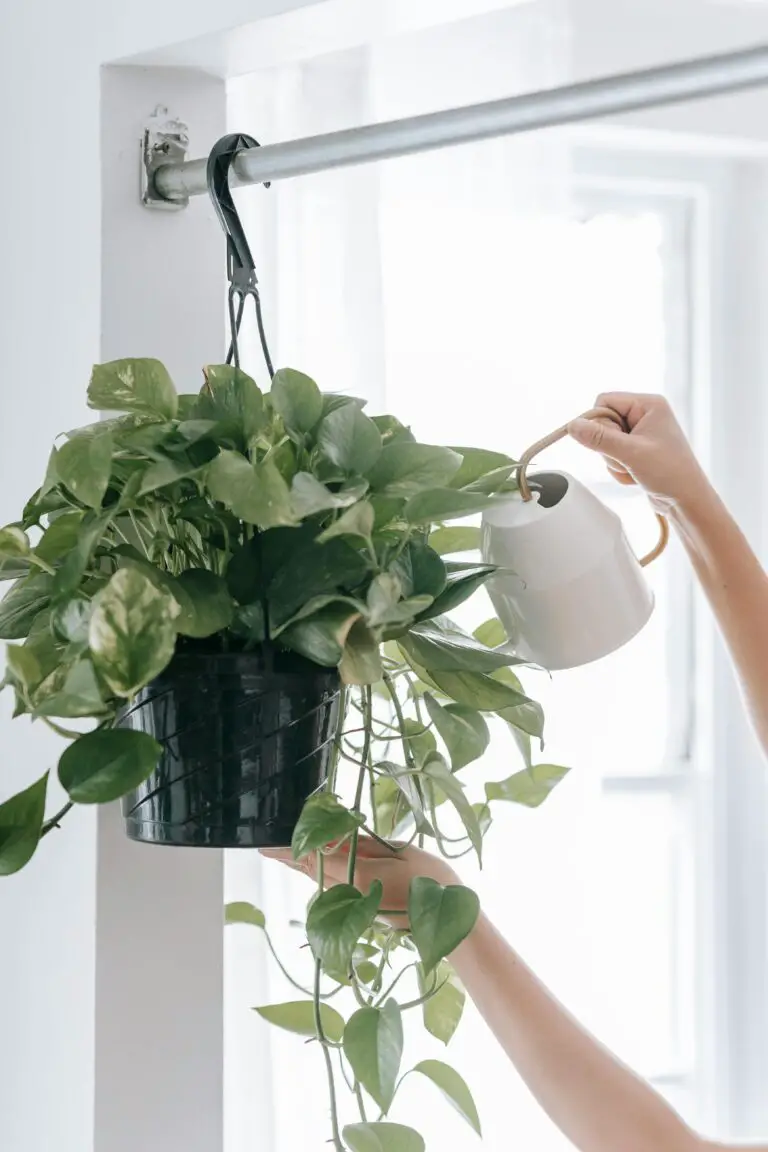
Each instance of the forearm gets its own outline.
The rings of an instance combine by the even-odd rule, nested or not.
[[[702,1145],[663,1100],[586,1032],[544,987],[486,919],[482,917],[473,933],[450,958],[467,991],[532,1093],[559,1129],[582,1152],[700,1152]]]
[[[671,517],[713,610],[736,667],[756,730],[764,749],[768,752],[768,578],[742,532],[713,489],[707,485],[690,504],[676,507]]]

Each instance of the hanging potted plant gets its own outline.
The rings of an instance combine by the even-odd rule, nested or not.
[[[452,856],[458,844],[441,833],[446,808],[461,822],[460,838],[480,856],[493,798],[537,805],[565,771],[531,762],[531,737],[542,737],[542,709],[523,692],[495,618],[470,635],[449,616],[495,572],[491,565],[449,559],[477,546],[477,529],[445,525],[483,509],[515,488],[513,460],[498,453],[422,444],[394,416],[367,416],[362,400],[324,393],[300,371],[278,371],[267,395],[239,367],[210,366],[200,394],[178,395],[166,369],[155,360],[124,360],[95,367],[87,396],[90,407],[124,414],[70,432],[51,454],[45,477],[16,522],[0,530],[0,578],[13,581],[0,604],[0,638],[8,642],[4,687],[15,695],[15,713],[48,725],[67,741],[56,771],[68,802],[46,819],[47,771],[0,805],[0,875],[20,870],[72,806],[122,800],[129,836],[176,845],[260,846],[292,844],[297,858],[349,841],[352,864],[360,828],[384,840],[411,832]],[[315,899],[306,925],[319,978],[316,993],[275,1021],[343,1048],[342,1024],[325,1004],[320,975],[356,988],[373,1022],[399,1014],[395,999],[377,1002],[396,948],[417,949],[422,998],[454,996],[445,957],[473,926],[477,898],[463,888],[446,906],[426,880],[414,898],[430,905],[429,930],[413,936],[387,928],[379,918],[380,892],[334,887]],[[473,805],[465,794],[463,772],[487,747],[487,715],[502,717],[517,735],[526,765]],[[389,1106],[355,1055],[361,1084],[387,1112]],[[227,918],[263,924],[259,911],[236,904]],[[345,1143],[350,1149],[375,1147],[352,1125]]]

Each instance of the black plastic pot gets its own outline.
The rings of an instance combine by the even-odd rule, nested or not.
[[[222,848],[287,846],[306,798],[320,787],[327,778],[339,705],[339,680],[335,670],[324,669],[295,654],[275,652],[273,669],[266,669],[263,652],[225,654],[190,651],[177,654],[164,672],[136,698],[120,719],[120,725],[152,734],[164,748],[158,767],[141,787],[122,799],[128,837],[145,843]]]

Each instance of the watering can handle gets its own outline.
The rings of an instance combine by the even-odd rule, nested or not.
[[[526,450],[519,461],[517,474],[519,489],[523,500],[527,502],[533,498],[527,477],[527,470],[534,457],[544,450],[567,436],[568,426],[564,425],[540,440]],[[657,511],[656,515],[660,528],[660,535],[655,547],[638,561],[641,567],[646,567],[663,553],[669,540],[669,526],[666,518]],[[625,421],[615,410],[604,407],[590,410],[582,415],[584,419],[610,419],[627,432]]]

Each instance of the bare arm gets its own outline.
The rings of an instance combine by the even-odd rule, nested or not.
[[[485,916],[481,915],[472,933],[450,958],[470,997],[501,1044],[513,1065],[547,1114],[579,1152],[746,1152],[735,1148],[711,1144],[694,1134],[659,1095],[625,1066],[579,1024],[533,974]],[[407,908],[409,884],[414,876],[428,876],[445,885],[458,882],[446,862],[411,846],[395,856],[374,841],[361,837],[356,872],[356,883],[366,891],[376,878],[384,885],[383,901],[389,909]],[[325,877],[328,884],[346,882],[346,859],[343,851],[327,856]],[[292,863],[290,850],[272,849],[262,853],[315,877],[314,856],[306,857],[299,866]],[[768,1152],[767,1145],[750,1152]],[[405,917],[394,919],[405,927]]]
[[[658,507],[668,515],[682,541],[713,610],[736,667],[751,717],[764,750],[768,752],[768,578],[740,529],[705,476],[666,401],[658,397],[616,393],[598,397],[598,404],[613,408],[623,416],[630,430],[629,434],[595,421],[575,421],[569,429],[575,440],[603,454],[613,475],[622,483],[638,483],[646,489]]]

